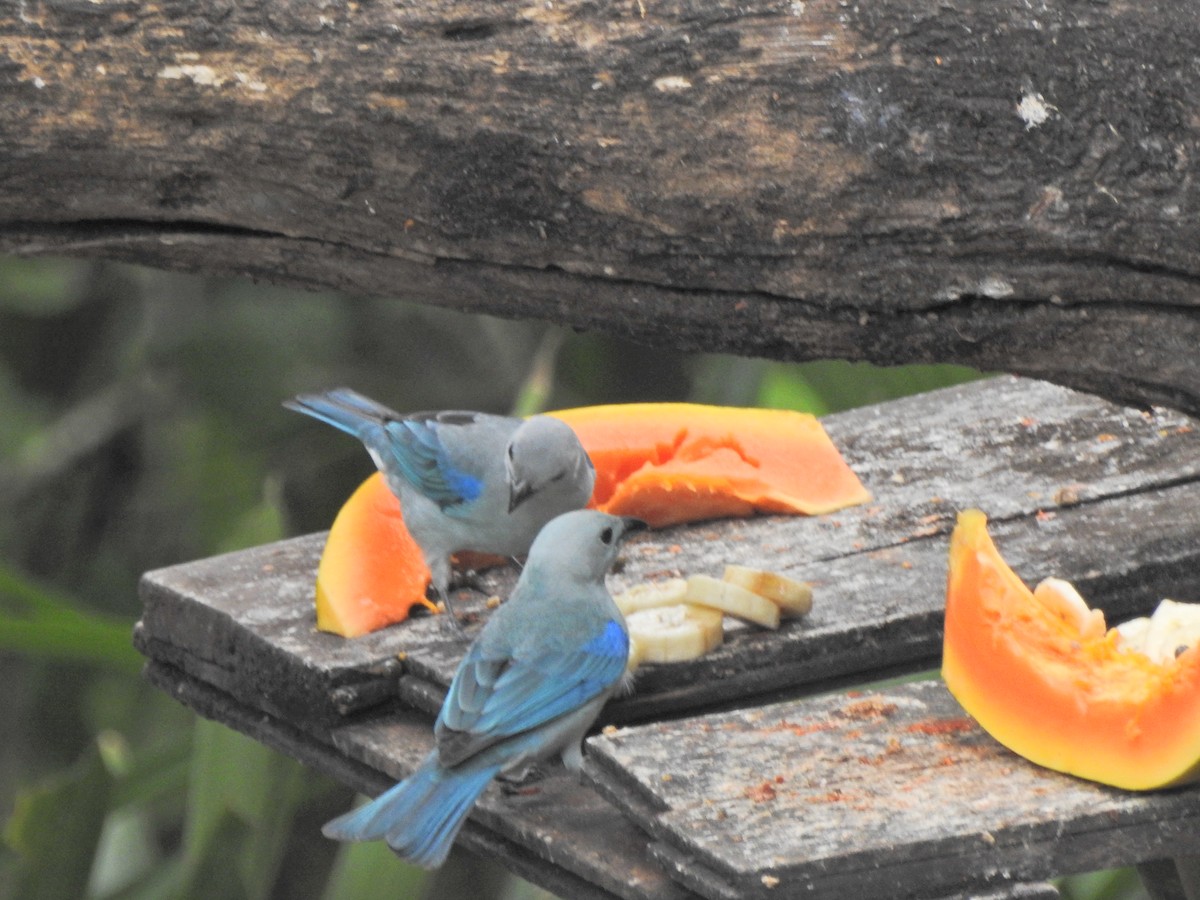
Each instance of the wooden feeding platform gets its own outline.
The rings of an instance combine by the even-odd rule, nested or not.
[[[30,0],[0,23],[0,72],[12,102],[0,104],[0,252],[93,257],[403,299],[623,335],[652,346],[792,360],[835,358],[884,364],[950,362],[1036,378],[1141,406],[1134,410],[1041,382],[1008,377],[829,417],[826,428],[873,493],[875,502],[831,516],[720,521],[656,532],[630,545],[613,587],[667,573],[717,572],[728,561],[782,571],[817,585],[814,613],[773,633],[731,628],[724,648],[694,663],[641,670],[635,692],[603,713],[622,730],[591,739],[587,785],[551,775],[534,795],[487,792],[461,839],[567,897],[682,898],[961,894],[1052,895],[1044,879],[1069,867],[1140,863],[1160,896],[1180,896],[1175,864],[1200,848],[1200,796],[1194,788],[1140,796],[1110,791],[1030,768],[965,723],[936,682],[866,690],[855,685],[938,665],[948,531],[960,507],[983,507],[1005,556],[1028,582],[1053,573],[1070,579],[1113,619],[1148,611],[1163,596],[1200,600],[1200,438],[1184,414],[1141,410],[1157,403],[1200,416],[1200,116],[1200,13],[1181,0],[1003,3],[980,0],[430,0],[424,3],[305,2],[160,4],[142,0]],[[321,534],[148,573],[136,637],[152,679],[186,703],[371,793],[403,775],[429,742],[429,724],[464,642],[442,622],[426,617],[349,642],[313,630],[312,592]],[[498,571],[491,587],[503,596],[515,576]],[[484,617],[481,600],[458,602]]]
[[[1145,794],[1111,789],[1042,769],[1009,752],[979,729],[936,679],[879,685],[879,679],[938,666],[949,532],[957,510],[974,505],[988,512],[994,537],[1011,566],[1030,583],[1052,574],[1070,579],[1111,621],[1149,612],[1163,596],[1200,599],[1200,429],[1181,413],[1128,408],[1043,382],[1005,376],[830,416],[825,428],[874,496],[871,503],[827,516],[720,520],[653,532],[629,543],[611,588],[675,574],[718,573],[728,561],[775,570],[814,583],[814,611],[773,631],[728,625],[725,645],[697,661],[640,668],[633,693],[610,702],[597,724],[611,726],[588,739],[584,782],[552,768],[534,791],[507,792],[496,784],[486,791],[459,840],[565,897],[664,900],[686,898],[1056,896],[1046,879],[1072,870],[1139,864],[1164,896],[1183,896],[1171,859],[1186,859],[1200,849],[1200,786]],[[351,641],[314,630],[313,583],[324,536],[316,534],[147,573],[141,585],[144,614],[135,634],[152,680],[201,714],[225,722],[364,792],[375,793],[407,773],[432,744],[431,724],[465,643],[443,618],[424,616]],[[471,634],[488,613],[482,596],[463,592],[455,604],[469,613]],[[504,596],[516,576],[508,569],[488,573],[489,589]]]

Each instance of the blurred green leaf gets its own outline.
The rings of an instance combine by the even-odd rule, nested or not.
[[[725,354],[704,354],[694,359],[689,367],[692,378],[691,390],[685,400],[698,403],[743,407],[762,405],[757,403],[766,372],[778,364],[762,359],[736,357]]]
[[[124,619],[81,610],[74,602],[19,575],[0,562],[0,650],[65,661],[97,664],[128,672],[139,672],[143,661],[131,645],[131,624]]]
[[[103,897],[103,900],[180,900],[184,876],[184,871],[181,861],[177,859],[168,859],[159,863],[133,879],[129,884]]]
[[[166,746],[131,754],[126,763],[127,767],[115,788],[111,804],[114,809],[145,805],[171,794],[183,792],[187,787],[191,763],[190,741],[178,740]]]
[[[237,517],[226,535],[219,542],[216,548],[217,552],[227,552],[281,540],[286,535],[285,518],[280,497],[280,488],[276,479],[268,479],[265,486],[263,500]]]
[[[14,615],[23,614],[29,616],[51,616],[66,608],[71,608],[73,603],[65,596],[22,576],[0,562],[0,611]]]
[[[130,627],[128,623],[117,623],[80,614],[58,618],[47,617],[36,621],[31,621],[0,614],[0,649],[21,654],[77,663],[95,663],[131,672],[139,672],[143,660],[130,645]]]
[[[402,862],[382,840],[362,843],[348,843],[341,846],[321,900],[375,900],[382,897],[418,897],[429,876],[423,869]]]
[[[16,854],[18,860],[14,877],[15,895],[26,900],[59,900],[70,897],[84,897],[96,851],[107,815],[114,781],[94,744],[73,768],[19,793],[13,814],[4,829],[3,840]]]
[[[32,316],[58,315],[73,308],[85,299],[86,294],[80,287],[92,264],[85,261],[19,258],[0,258],[0,309]]]
[[[531,416],[546,410],[554,383],[554,373],[559,351],[563,344],[566,334],[561,328],[548,328],[543,334],[531,361],[527,375],[519,389],[510,414],[514,416],[524,417]]]
[[[822,415],[868,404],[880,402],[980,378],[982,373],[962,366],[946,365],[916,365],[893,367],[879,367],[864,363],[852,363],[840,360],[821,360],[796,364],[774,363],[764,375],[758,405],[798,409]]]
[[[546,890],[514,876],[510,876],[500,895],[500,900],[557,900],[556,895]]]
[[[149,875],[159,862],[159,858],[152,824],[141,809],[123,809],[109,812],[101,835],[89,881],[89,896],[106,898],[131,888]]]
[[[263,493],[266,477],[264,464],[258,451],[245,448],[236,426],[214,412],[176,417],[169,429],[156,431],[152,439],[154,452],[161,455],[159,470],[154,474],[160,502],[167,510],[175,510],[189,521],[189,530],[199,538],[197,550],[202,553],[216,553],[230,538],[230,532],[240,527],[239,520]]]
[[[303,767],[239,733],[207,720],[196,720],[184,850],[186,885],[182,892],[189,897],[268,898],[295,813],[308,792]]]
[[[825,415],[831,409],[822,395],[809,381],[805,376],[802,369],[775,365],[770,368],[764,373],[757,398],[756,405],[769,408],[797,410],[819,416]]]
[[[18,453],[42,423],[42,415],[37,402],[22,390],[11,372],[0,363],[0,419],[4,424],[0,431],[0,464],[5,464],[5,458]]]
[[[489,855],[477,855],[460,846],[455,846],[443,867],[430,872],[420,896],[422,900],[457,900],[464,897],[495,898],[502,897],[513,876],[499,861]]]
[[[1091,872],[1058,879],[1057,885],[1064,900],[1143,900],[1148,896],[1143,888],[1135,868],[1121,868]]]
[[[212,897],[218,897],[224,900],[252,900],[260,896],[246,878],[245,851],[255,838],[255,832],[251,825],[227,808],[221,808],[211,821],[211,831],[207,836],[202,852],[185,858],[184,877],[177,889],[176,896],[183,900],[201,900]],[[275,860],[266,860],[259,863],[260,869],[271,864]]]

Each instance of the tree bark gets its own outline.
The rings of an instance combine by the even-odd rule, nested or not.
[[[609,330],[647,343],[791,359],[834,357],[883,363],[950,361],[1037,376],[1114,397],[1200,412],[1200,190],[1194,176],[1200,130],[1200,10],[1177,0],[994,0],[506,0],[179,2],[140,0],[18,0],[0,28],[0,252],[102,256],[168,268],[235,274]]]

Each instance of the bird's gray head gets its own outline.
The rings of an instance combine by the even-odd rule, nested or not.
[[[509,486],[509,513],[542,490],[553,489],[565,509],[583,507],[590,498],[594,481],[594,468],[573,429],[561,420],[548,416],[534,416],[517,428],[508,444],[505,463]]]
[[[525,569],[557,574],[582,581],[602,581],[614,562],[624,539],[648,527],[642,520],[630,517],[618,517],[592,510],[579,510],[559,515],[542,528],[531,547]]]

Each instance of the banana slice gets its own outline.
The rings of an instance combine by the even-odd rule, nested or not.
[[[723,639],[722,619],[724,613],[773,629],[778,627],[781,615],[795,616],[804,615],[812,608],[811,586],[774,573],[729,564],[721,581],[705,574],[634,585],[614,598],[626,621],[631,641],[629,669],[634,669],[639,663],[665,663],[693,659],[720,645]]]
[[[668,663],[694,659],[721,645],[723,638],[722,615],[719,610],[688,604],[676,604],[633,611],[625,616],[631,643],[629,661],[630,671],[643,663]]]
[[[1146,640],[1150,627],[1150,617],[1143,616],[1125,622],[1113,628],[1121,637],[1121,646],[1140,652],[1145,655]]]
[[[1123,644],[1142,653],[1153,661],[1160,664],[1174,659],[1180,651],[1200,643],[1200,604],[1182,603],[1164,598],[1149,618],[1144,617],[1127,622],[1115,628],[1122,638]]]
[[[615,596],[614,599],[621,612],[626,616],[639,610],[675,605],[684,603],[687,584],[683,578],[674,578],[662,581],[640,583]]]
[[[1091,639],[1103,636],[1106,632],[1105,618],[1102,610],[1090,608],[1072,584],[1062,579],[1050,577],[1045,579],[1037,585],[1033,593],[1035,599],[1060,619],[1078,629],[1082,638]]]
[[[793,617],[806,615],[812,609],[812,589],[810,584],[798,581],[773,572],[754,569],[739,565],[730,564],[725,567],[722,580],[746,589],[771,601],[778,606],[783,617]]]
[[[689,602],[717,609],[736,617],[773,629],[778,628],[780,620],[780,608],[773,602],[740,586],[705,575],[693,575],[687,579],[687,590],[685,599]]]

